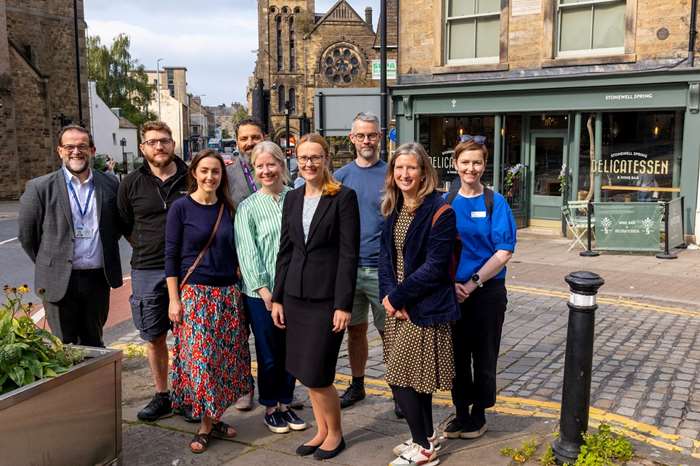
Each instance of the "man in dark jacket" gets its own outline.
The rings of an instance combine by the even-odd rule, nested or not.
[[[122,285],[122,276],[118,242],[120,235],[119,219],[116,212],[117,179],[91,169],[90,162],[95,153],[94,143],[88,131],[81,126],[69,125],[62,129],[58,137],[59,144],[57,151],[64,164],[59,170],[29,181],[20,201],[19,224],[19,239],[23,248],[35,265],[35,288],[43,303],[50,328],[63,342],[102,347],[103,327],[107,319],[109,308],[110,287],[116,288]]]
[[[164,268],[165,227],[168,208],[177,199],[186,194],[187,165],[175,156],[171,129],[164,122],[148,122],[141,129],[141,150],[145,159],[144,165],[126,176],[119,188],[118,202],[119,214],[124,225],[124,233],[133,248],[131,263],[132,293],[130,300],[134,325],[139,330],[141,338],[146,341],[148,359],[155,386],[156,393],[152,400],[136,416],[141,420],[150,422],[172,414],[167,380],[168,372],[168,353],[166,338],[170,323],[168,316],[169,303]]]

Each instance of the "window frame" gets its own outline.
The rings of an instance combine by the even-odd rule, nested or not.
[[[562,11],[582,10],[589,6],[592,17],[595,15],[595,10],[598,6],[605,5],[613,5],[623,3],[626,5],[627,0],[586,0],[581,2],[566,4],[562,4],[562,0],[556,0],[557,4],[556,6],[555,51],[557,57],[566,58],[570,58],[596,56],[605,56],[623,54],[625,50],[624,43],[624,38],[622,45],[614,47],[597,48],[593,48],[595,22],[591,20],[589,40],[591,47],[587,49],[564,51],[560,50],[561,45],[562,29],[561,25],[562,19]]]
[[[282,15],[278,15],[274,19],[275,25],[275,29],[276,59],[276,68],[277,72],[283,71],[284,59],[283,53],[282,36]]]
[[[289,102],[289,115],[296,114],[296,91],[294,87],[290,87],[288,91],[287,101]]]
[[[296,52],[295,29],[295,25],[294,16],[290,16],[288,19],[289,37],[289,41],[288,45],[289,51],[289,71],[295,71],[296,65]]]
[[[446,66],[494,64],[501,62],[501,57],[502,43],[501,39],[503,32],[504,3],[507,3],[502,0],[500,7],[496,12],[486,13],[479,13],[449,17],[450,3],[459,0],[444,0],[443,6],[444,10],[444,18],[442,24],[442,32],[444,45],[443,50],[444,55],[443,59]],[[450,23],[457,22],[463,20],[473,20],[477,21],[482,18],[498,17],[500,28],[498,49],[499,47],[499,51],[495,56],[470,58],[450,59]],[[475,55],[478,41],[478,32],[475,32],[475,40],[473,44]],[[475,7],[480,0],[475,0]]]
[[[285,93],[285,86],[280,84],[277,88],[277,98],[278,102],[277,103],[278,111],[279,113],[283,113],[285,109],[286,96]]]

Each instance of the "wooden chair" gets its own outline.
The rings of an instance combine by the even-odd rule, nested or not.
[[[582,241],[586,238],[586,234],[588,227],[588,201],[567,201],[562,207],[562,213],[566,222],[568,229],[573,234],[573,239],[567,251],[568,252],[572,250],[579,243],[583,249],[587,249],[586,244]],[[595,220],[591,218],[591,225],[593,226]]]

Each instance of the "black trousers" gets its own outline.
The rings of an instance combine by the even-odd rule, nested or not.
[[[455,369],[455,378],[452,390],[452,399],[456,409],[457,418],[461,421],[468,419],[470,404],[482,409],[494,406],[496,398],[496,370],[503,324],[507,301],[507,294],[504,280],[488,280],[482,288],[477,288],[461,305],[461,318],[455,324],[453,330],[453,342]]]
[[[411,432],[413,442],[417,443],[428,450],[430,446],[428,439],[434,434],[432,415],[432,394],[420,393],[412,388],[390,385],[394,398],[398,403],[405,416],[408,425]]]
[[[53,333],[65,343],[70,343],[88,346],[103,347],[103,328],[107,320],[109,308],[110,288],[103,269],[91,269],[87,270],[72,270],[66,294],[60,301],[53,303],[48,301],[43,303],[47,320]]]

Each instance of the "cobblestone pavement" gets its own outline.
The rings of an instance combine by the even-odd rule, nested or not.
[[[679,451],[700,458],[700,388],[700,381],[697,376],[700,362],[700,312],[647,301],[640,303],[601,296],[597,313],[591,394],[591,423],[608,422],[629,436],[667,450]],[[495,412],[557,419],[561,398],[568,312],[565,293],[512,285],[510,291],[501,347],[497,380],[499,396]],[[366,373],[369,393],[387,397],[390,393],[382,379],[384,374],[381,341],[375,329],[370,326],[370,351]],[[351,374],[347,354],[347,346],[343,345],[338,363],[337,381],[341,384],[348,382]],[[140,343],[136,334],[131,332],[114,343]],[[449,394],[441,393],[434,398],[437,405],[450,405]]]

